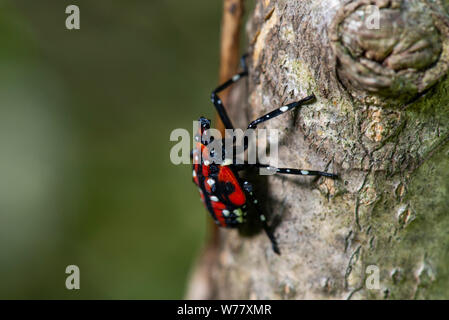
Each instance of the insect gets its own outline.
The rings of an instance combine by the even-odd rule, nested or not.
[[[195,147],[192,151],[191,155],[193,159],[193,181],[199,189],[201,199],[217,225],[221,227],[237,228],[246,222],[248,210],[256,210],[263,228],[271,242],[274,252],[281,254],[277,242],[267,221],[267,217],[257,197],[252,184],[239,176],[239,172],[251,168],[259,168],[274,169],[276,174],[285,174],[329,177],[335,179],[337,175],[325,172],[290,168],[274,168],[265,164],[237,164],[234,159],[228,159],[223,148],[222,162],[213,161],[211,155],[212,151],[209,147],[209,142],[204,138],[211,127],[211,121],[201,116],[198,121],[198,131],[195,137]],[[226,129],[234,129],[232,123],[218,94],[248,74],[244,55],[242,62],[243,71],[239,73],[218,87],[212,92],[211,99]],[[250,123],[246,129],[255,129],[259,124],[279,116],[315,99],[312,95],[301,100],[286,105],[274,110]],[[244,151],[248,146],[245,140]],[[222,143],[226,143],[223,138]]]

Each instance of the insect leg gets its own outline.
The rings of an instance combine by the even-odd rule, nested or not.
[[[247,129],[255,129],[257,126],[259,124],[274,118],[283,114],[286,112],[298,107],[302,105],[315,99],[315,95],[311,95],[299,101],[288,104],[272,111],[257,119],[253,121],[249,124]]]
[[[321,176],[328,177],[333,179],[337,179],[338,175],[331,173],[319,171],[302,169],[286,168],[277,168],[269,165],[257,164],[246,164],[242,165],[236,166],[238,170],[243,170],[249,168],[265,168],[269,171],[271,171],[276,174],[289,174],[294,175],[315,176]]]
[[[258,124],[262,123],[281,115],[288,111],[289,111],[315,99],[315,95],[311,95],[299,101],[288,104],[272,111],[257,119],[253,121],[248,125],[247,129],[256,129]],[[248,148],[249,142],[247,137],[245,136],[243,143],[245,152]]]
[[[271,229],[266,220],[266,216],[264,215],[263,210],[259,202],[255,196],[254,192],[253,187],[248,181],[244,181],[243,184],[243,188],[247,194],[250,201],[253,203],[256,208],[258,213],[259,213],[259,217],[262,223],[263,228],[266,234],[270,240],[271,242],[273,251],[277,254],[280,255],[280,251],[275,237],[271,230]]]
[[[235,75],[230,79],[225,82],[212,91],[211,100],[215,107],[226,129],[233,129],[232,123],[225,109],[222,101],[218,95],[218,93],[224,90],[237,81],[243,77],[248,75],[248,72],[245,60],[247,55],[244,55],[241,60],[241,64],[243,69],[243,71]]]

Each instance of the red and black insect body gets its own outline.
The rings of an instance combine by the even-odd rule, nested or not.
[[[235,167],[231,165],[218,164],[213,161],[210,156],[211,150],[207,147],[207,142],[201,141],[201,138],[210,127],[210,121],[204,118],[200,118],[199,123],[200,133],[194,138],[197,140],[196,147],[193,151],[193,157],[194,161],[193,170],[193,179],[199,190],[201,198],[217,224],[222,227],[236,227],[245,222],[247,199],[237,172]]]
[[[290,168],[274,168],[265,164],[237,164],[234,158],[229,160],[226,156],[225,148],[222,149],[221,161],[217,161],[213,154],[213,149],[208,147],[213,138],[205,139],[210,128],[210,120],[202,117],[198,121],[199,128],[195,138],[196,147],[192,150],[193,164],[193,180],[199,189],[201,198],[216,224],[222,227],[235,228],[240,226],[246,222],[248,210],[256,210],[263,227],[272,244],[272,248],[276,253],[280,254],[277,242],[267,222],[267,218],[261,205],[256,196],[252,184],[239,176],[239,172],[251,168],[268,168],[278,174],[321,176],[332,178],[338,178],[335,174],[325,172]],[[236,75],[214,90],[211,97],[213,103],[226,129],[234,129],[221,100],[217,94],[248,74],[244,57],[242,57],[242,64],[244,71]],[[313,95],[296,102],[291,103],[274,110],[250,123],[246,129],[255,129],[259,124],[300,106],[315,99]],[[244,151],[249,147],[246,139],[244,145]],[[221,142],[224,147],[224,138]]]

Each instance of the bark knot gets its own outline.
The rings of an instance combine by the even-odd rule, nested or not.
[[[446,74],[449,68],[449,21],[448,16],[442,13],[444,9],[432,3],[422,0],[403,1],[399,0],[361,0],[351,2],[342,7],[336,15],[330,27],[330,40],[336,60],[336,71],[339,79],[353,96],[366,103],[384,106],[395,105],[411,100],[431,87]]]

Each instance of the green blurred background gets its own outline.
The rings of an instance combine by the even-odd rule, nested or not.
[[[209,101],[209,94],[218,77],[219,33],[222,3],[218,0],[88,0],[84,1],[42,0],[0,0],[0,298],[123,299],[174,299],[183,297],[190,268],[204,241],[207,215],[192,184],[190,165],[173,166],[169,158],[169,152],[174,143],[169,141],[170,132],[176,128],[191,128],[193,120],[201,115],[213,117],[214,113]],[[81,29],[77,31],[65,29],[65,7],[70,4],[78,4],[81,14]],[[65,267],[71,264],[79,265],[81,272],[81,289],[70,291],[65,288]]]

